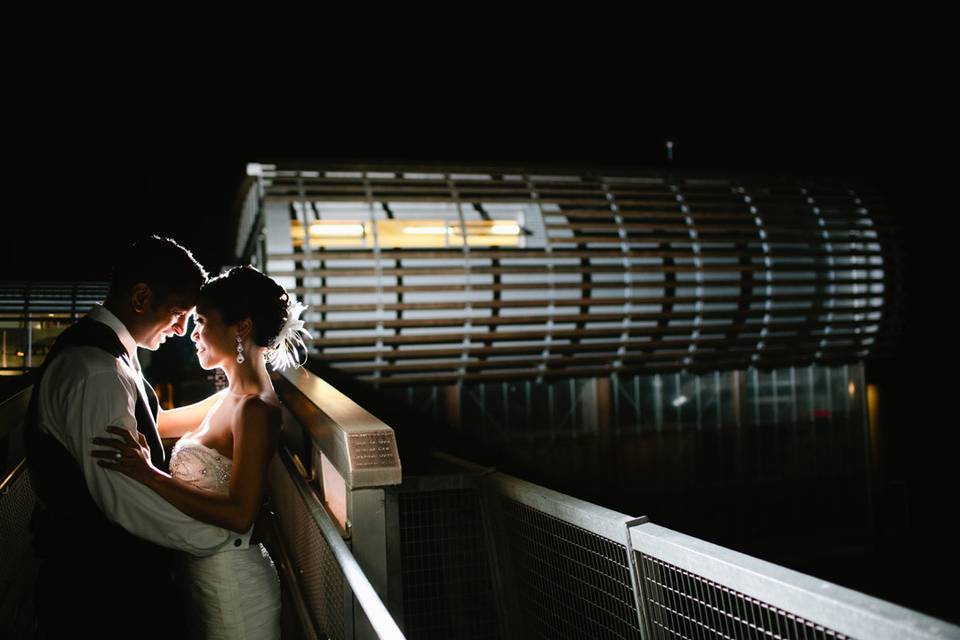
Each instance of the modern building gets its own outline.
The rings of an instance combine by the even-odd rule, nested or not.
[[[775,637],[960,638],[956,626],[763,560],[823,568],[843,551],[856,555],[873,544],[878,508],[890,505],[876,471],[879,389],[867,383],[870,362],[890,356],[900,335],[900,254],[895,225],[877,195],[865,184],[825,177],[686,175],[588,168],[579,171],[499,166],[297,166],[250,164],[233,230],[236,263],[253,262],[308,305],[306,328],[312,333],[306,368],[274,380],[286,407],[284,445],[271,470],[272,547],[284,580],[286,630],[294,637],[373,637],[542,638]],[[27,496],[23,471],[4,482]]]

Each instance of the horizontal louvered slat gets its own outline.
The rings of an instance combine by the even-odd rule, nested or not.
[[[374,174],[277,170],[263,174],[267,203],[309,203],[320,219],[345,220],[349,213],[324,219],[325,212],[348,202],[361,223],[392,217],[399,221],[440,219],[455,226],[521,207],[526,247],[375,248],[371,237],[362,246],[323,247],[314,237],[304,251],[279,251],[268,256],[271,275],[293,280],[292,291],[311,305],[306,324],[314,333],[314,358],[381,382],[434,382],[647,371],[855,361],[889,347],[898,329],[889,320],[898,289],[888,270],[899,261],[897,236],[874,193],[835,180],[644,175],[603,176],[593,172],[540,175],[505,168],[443,171],[416,178],[409,167]]]
[[[685,356],[711,350],[734,348],[755,348],[760,341],[758,335],[731,339],[713,338],[650,340],[613,340],[585,343],[572,341],[563,342],[524,344],[517,346],[501,344],[490,346],[493,342],[472,340],[467,344],[452,348],[435,347],[412,349],[398,349],[387,346],[379,350],[344,350],[313,353],[313,359],[325,362],[354,362],[380,359],[390,361],[448,358],[456,356],[466,357],[507,356],[519,354],[542,354],[547,347],[550,354],[603,353],[619,353],[625,356],[641,354],[654,359],[663,354],[672,359],[682,352]],[[795,337],[778,338],[768,336],[762,340],[767,345],[820,345],[822,338],[815,336],[799,342]],[[881,334],[872,345],[881,346],[890,346]],[[865,343],[871,337],[854,334]],[[695,348],[694,352],[688,351],[691,346]],[[835,348],[827,344],[825,348]]]
[[[542,260],[570,258],[618,259],[649,258],[676,258],[691,257],[691,252],[678,250],[634,249],[626,250],[605,248],[572,250],[564,249],[545,251],[517,249],[513,250],[497,250],[473,249],[467,261],[500,259],[521,260]],[[883,251],[869,249],[820,251],[790,247],[771,247],[770,251],[765,251],[761,248],[745,246],[740,250],[706,246],[700,248],[700,256],[712,258],[744,258],[761,259],[765,257],[842,258],[881,256]],[[304,262],[338,260],[371,260],[370,251],[331,250],[327,251],[315,251],[296,253],[273,253],[270,260]],[[423,260],[464,259],[462,250],[458,249],[423,251],[409,248],[409,250],[381,250],[379,258],[384,261],[397,260]],[[855,244],[876,244],[876,240],[868,239]],[[683,242],[688,244],[692,241],[687,237]],[[756,244],[758,240],[753,238],[752,243]]]
[[[448,344],[462,342],[467,335],[473,341],[539,341],[547,334],[553,339],[585,339],[615,336],[689,335],[695,329],[700,333],[745,333],[749,330],[760,331],[764,328],[775,331],[811,332],[818,326],[826,326],[826,322],[820,325],[813,323],[786,323],[763,325],[756,323],[749,324],[697,327],[692,326],[659,328],[655,327],[616,326],[596,328],[560,329],[516,331],[464,331],[459,333],[413,334],[384,334],[315,338],[312,344],[322,347],[365,345],[375,341],[384,344]],[[851,321],[832,321],[829,327],[845,327],[854,329],[877,324]],[[831,334],[823,334],[825,338]]]
[[[802,294],[772,296],[696,296],[622,297],[555,299],[551,301],[553,307],[587,306],[653,305],[694,304],[698,303],[711,304],[725,303],[730,304],[748,304],[769,301],[774,303],[801,302],[812,306],[821,302],[815,296]],[[311,307],[313,311],[320,313],[344,312],[460,309],[466,306],[463,301],[450,300],[434,302],[425,302],[365,304],[318,304]],[[471,301],[470,308],[477,309],[521,308],[542,305],[544,300],[524,299]],[[835,305],[829,308],[839,312],[881,310],[883,305],[868,304],[857,307],[846,303],[863,301],[864,294],[832,294],[831,299],[845,304]],[[302,287],[293,289],[294,294],[311,293],[322,288]],[[805,311],[808,307],[790,307],[793,312]]]
[[[637,322],[658,322],[670,320],[725,319],[746,319],[756,317],[756,311],[742,311],[722,310],[715,311],[663,312],[621,311],[614,313],[603,313],[599,312],[554,314],[548,312],[519,316],[469,316],[470,324],[476,326],[501,326],[539,324],[550,320],[557,324],[602,322],[609,323],[632,321]],[[373,318],[361,320],[334,320],[329,322],[309,321],[305,323],[308,329],[323,331],[381,327],[385,329],[419,327],[463,326],[466,315],[401,320],[383,318]],[[801,330],[806,327],[827,326],[844,326],[842,321],[819,318],[801,325],[772,322],[761,325],[769,328],[788,327],[792,330]],[[808,315],[812,312],[804,309],[772,309],[762,312],[768,317]],[[702,331],[707,329],[733,331],[748,325],[741,324],[719,325],[697,325]],[[833,309],[819,309],[811,311],[819,316],[839,312]],[[848,314],[855,310],[846,307],[841,313]],[[853,322],[857,327],[862,322]]]
[[[90,282],[67,283],[45,282],[35,283],[17,282],[1,282],[0,287],[0,313],[17,315],[52,314],[66,314],[83,315],[97,303],[103,301],[109,289],[108,283]]]

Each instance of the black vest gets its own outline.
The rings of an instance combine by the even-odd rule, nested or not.
[[[72,563],[82,563],[85,558],[137,558],[148,580],[150,571],[146,565],[156,562],[157,571],[164,571],[168,551],[134,536],[105,517],[90,495],[80,466],[69,451],[54,438],[38,429],[38,407],[40,385],[47,367],[62,352],[69,347],[92,346],[99,348],[118,358],[127,359],[126,351],[115,332],[104,324],[85,317],[64,331],[54,344],[36,378],[24,425],[24,440],[27,462],[34,490],[40,499],[31,520],[34,548],[38,557],[55,558]],[[139,431],[144,434],[150,446],[153,464],[164,469],[164,453],[156,426],[158,403],[154,392],[148,386],[145,391],[150,403],[149,409],[138,393],[135,412]],[[109,470],[97,468],[94,472],[117,473]],[[112,437],[105,429],[104,424],[103,437]]]

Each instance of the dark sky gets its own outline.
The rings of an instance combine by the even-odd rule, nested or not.
[[[730,57],[658,61],[627,48],[592,60],[572,55],[448,62],[359,63],[354,66],[279,61],[253,64],[243,58],[148,57],[129,67],[111,53],[66,58],[44,72],[17,71],[7,150],[13,170],[4,224],[16,242],[4,242],[3,277],[102,279],[109,268],[109,248],[149,232],[174,235],[212,266],[225,259],[225,224],[247,161],[282,158],[573,163],[664,169],[664,139],[677,140],[675,169],[859,174],[885,189],[893,201],[908,201],[929,171],[945,107],[931,95],[937,86],[932,68],[920,69],[895,53],[865,56],[849,46],[839,58],[829,53],[786,55],[770,66],[767,52],[746,47]]]

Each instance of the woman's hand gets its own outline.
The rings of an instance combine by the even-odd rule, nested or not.
[[[111,450],[95,450],[91,452],[92,456],[100,459],[98,465],[107,469],[118,471],[144,484],[149,484],[150,480],[162,473],[150,462],[150,451],[146,440],[142,433],[137,433],[136,440],[131,432],[123,428],[108,425],[105,430],[122,438],[120,439],[105,438],[97,437],[92,440],[93,444],[108,446]]]

